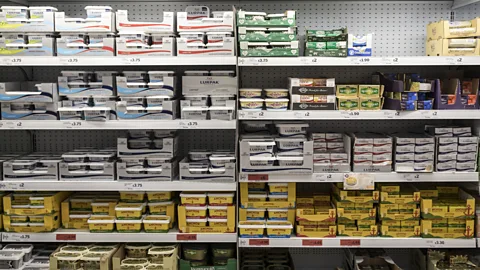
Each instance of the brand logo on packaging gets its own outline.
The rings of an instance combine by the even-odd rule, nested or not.
[[[217,81],[200,81],[200,84],[219,84],[219,82]]]
[[[308,89],[306,88],[300,88],[297,90],[301,93],[307,93],[308,91]]]
[[[298,106],[302,109],[307,109],[308,107],[308,105],[307,104],[303,104],[303,103]]]

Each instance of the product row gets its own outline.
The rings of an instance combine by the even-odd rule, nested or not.
[[[476,219],[475,200],[478,195],[473,196],[474,192],[467,192],[455,186],[444,186],[426,185],[420,186],[387,184],[383,185],[377,185],[377,189],[373,191],[365,190],[351,190],[345,189],[343,184],[330,185],[330,190],[303,192],[296,192],[296,183],[240,183],[239,233],[241,238],[289,238],[292,234],[298,237],[314,237],[318,238],[343,236],[354,237],[382,237],[405,238],[415,237],[432,238],[473,238],[475,234],[474,228],[479,228]],[[353,178],[345,184],[353,187],[357,184]],[[283,195],[283,199],[278,198]]]
[[[421,172],[425,173],[438,172],[477,172],[478,137],[472,133],[471,127],[445,126],[441,127],[427,125],[423,131],[387,134],[363,132],[348,133],[309,132],[309,124],[300,122],[245,121],[243,125],[243,133],[240,137],[240,171],[246,173],[293,174],[327,173],[336,172]]]
[[[182,90],[180,95],[177,79],[173,71],[125,71],[121,72],[111,71],[61,71],[58,81],[58,91],[56,83],[26,82],[10,82],[0,83],[0,96],[2,119],[11,120],[83,120],[92,121],[154,119],[172,120],[178,118],[196,120],[235,120],[237,86],[238,82],[233,71],[186,71],[182,79]]]
[[[288,78],[288,88],[283,89],[279,88],[239,88],[239,102],[241,110],[248,111],[259,111],[263,110],[272,111],[305,110],[379,110],[383,109],[407,111],[441,109],[479,109],[478,93],[479,89],[479,79],[429,79],[423,78],[418,74],[390,74],[374,73],[369,84],[336,84],[335,78]]]
[[[209,266],[220,267],[227,270],[236,270],[235,244],[185,244],[181,245],[164,243],[128,243],[124,244],[114,243],[78,244],[51,244],[47,245],[35,243],[37,244],[7,244],[0,252],[0,265],[7,267],[1,269],[48,270],[79,270],[83,269],[94,270],[127,270],[131,269],[146,270],[161,270],[165,269],[178,270],[190,270],[200,266],[205,267]]]

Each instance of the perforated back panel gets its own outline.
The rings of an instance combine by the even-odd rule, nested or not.
[[[33,150],[33,141],[32,134],[28,131],[0,131],[0,153],[15,153],[29,152]]]

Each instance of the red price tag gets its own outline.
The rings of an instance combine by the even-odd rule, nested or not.
[[[344,239],[342,240],[341,238],[340,242],[340,246],[360,246],[361,244],[361,243],[360,239]]]
[[[57,234],[56,236],[56,240],[59,241],[76,241],[76,234]]]
[[[302,246],[322,246],[323,244],[323,240],[304,239],[303,241],[302,239]]]
[[[249,175],[248,176],[248,181],[268,181],[269,177],[269,175],[267,174],[251,174]]]
[[[197,234],[177,234],[177,238],[176,236],[177,241],[196,241],[197,239]]]
[[[268,246],[269,244],[269,239],[249,239],[249,245],[252,246]]]

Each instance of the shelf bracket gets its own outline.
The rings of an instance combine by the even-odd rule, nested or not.
[[[479,2],[480,2],[480,0],[454,0],[452,7],[452,9],[456,9],[459,8],[472,4]]]

